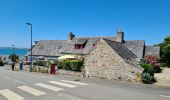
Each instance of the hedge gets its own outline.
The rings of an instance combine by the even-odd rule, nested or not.
[[[144,68],[143,74],[144,73],[148,73],[152,76],[154,76],[154,69],[152,65],[151,64],[141,63],[140,66]]]
[[[83,61],[79,60],[63,60],[62,63],[62,68],[67,70],[80,71],[81,71],[81,70],[83,66]]]
[[[155,80],[154,76],[152,76],[148,73],[142,73],[142,82],[146,84],[153,84],[151,83],[156,82],[156,78]]]
[[[70,60],[63,60],[62,63],[62,68],[68,70],[72,70],[70,64]]]
[[[39,66],[49,67],[48,66],[48,61],[40,60],[37,61],[36,62],[35,60],[34,65]]]

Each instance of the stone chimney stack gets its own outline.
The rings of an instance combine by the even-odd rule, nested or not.
[[[68,35],[68,40],[71,41],[75,36],[71,31]]]
[[[123,43],[124,41],[124,32],[120,30],[117,31],[116,42]]]

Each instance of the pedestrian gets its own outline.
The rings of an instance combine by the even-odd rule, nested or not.
[[[12,62],[12,71],[14,71],[15,66],[15,62]]]

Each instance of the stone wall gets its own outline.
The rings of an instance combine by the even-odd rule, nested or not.
[[[67,75],[69,75],[77,77],[83,77],[84,76],[84,72],[78,72],[61,69],[58,69],[56,72],[56,74]],[[50,68],[48,67],[38,66],[34,66],[32,71],[35,72],[45,73],[49,73],[50,75]],[[30,71],[30,68],[29,70],[30,66],[28,65],[26,65],[22,68],[26,71]]]
[[[32,71],[33,72],[47,73],[51,74],[50,73],[50,68],[49,67],[39,66],[33,66]],[[23,68],[23,70],[28,71],[30,71],[30,65],[24,65]]]
[[[141,72],[142,74],[143,69],[139,68],[141,67],[134,66],[129,63],[119,56],[105,41],[101,40],[102,41],[99,41],[90,53],[85,58],[85,72],[86,76],[92,77],[103,78],[110,79],[114,79],[129,80],[134,81]]]
[[[83,77],[85,75],[81,72],[69,71],[70,70],[59,69],[58,71],[57,69],[57,74],[65,75],[69,75],[77,77]]]

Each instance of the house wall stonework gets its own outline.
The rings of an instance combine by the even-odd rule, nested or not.
[[[126,61],[117,54],[104,40],[102,40],[98,42],[93,49],[85,58],[85,72],[86,76],[93,77],[101,78],[112,79],[130,80],[134,80],[136,79],[136,75],[142,73],[143,70],[139,68],[133,66],[133,65],[126,63]]]

